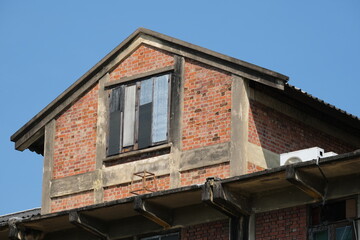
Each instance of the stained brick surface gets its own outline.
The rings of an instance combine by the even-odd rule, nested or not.
[[[133,75],[142,73],[168,66],[174,65],[174,60],[173,56],[164,51],[152,47],[147,45],[142,45],[136,50],[117,67],[115,69],[110,75],[110,81],[119,79],[119,78]]]
[[[85,206],[94,204],[94,195],[92,191],[86,191],[88,192],[84,192],[71,195],[63,196],[52,199],[51,206],[51,212],[56,212],[71,209],[77,208]]]
[[[186,227],[181,230],[181,240],[228,240],[229,238],[229,220],[222,220],[218,221],[195,225],[194,226]]]
[[[183,119],[183,137],[182,142],[183,146],[183,150],[187,150],[229,141],[230,137],[231,109],[231,75],[216,69],[194,61],[187,60],[185,66],[184,102]]]
[[[133,183],[132,187],[130,183],[123,184],[107,187],[104,190],[104,201],[110,201],[127,197],[134,196],[134,194],[130,193],[130,191],[143,188],[143,185],[141,181],[134,181],[134,185]],[[161,176],[156,178],[157,189],[158,191],[165,190],[170,188],[170,179],[169,175],[164,175],[166,176]],[[153,189],[154,185],[153,181],[146,181],[146,186],[147,186],[152,189]],[[150,192],[137,192],[141,194],[148,193]]]
[[[274,110],[260,103],[253,101],[250,102],[249,123],[249,142],[250,142],[276,153],[283,153],[317,146],[322,148],[327,152],[332,151],[339,154],[355,150],[356,148],[345,143],[338,139],[301,122],[288,116]]]
[[[91,171],[95,170],[96,140],[97,106],[98,106],[98,86],[95,86],[92,90],[87,93],[61,115],[56,121],[56,129],[54,150],[53,171],[53,178],[55,179]]]
[[[256,222],[255,226],[256,234],[256,240],[307,240],[307,211],[306,206],[301,206],[299,207],[295,207],[272,211],[270,212],[256,214]]]
[[[223,164],[219,164],[211,166],[199,168],[181,172],[181,178],[180,176],[181,186],[186,186],[196,184],[203,184],[209,176],[210,177],[217,177],[222,179],[227,178],[230,176],[230,170],[229,163],[221,163]]]

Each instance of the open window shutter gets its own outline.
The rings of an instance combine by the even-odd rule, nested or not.
[[[152,142],[155,143],[165,141],[167,140],[168,122],[168,115],[169,87],[169,83],[168,81],[169,75],[162,75],[164,76],[154,77],[154,94],[153,107],[152,138]]]
[[[123,142],[122,146],[125,147],[134,145],[135,123],[135,115],[136,93],[136,85],[132,85],[130,86],[126,86],[125,88],[124,113]]]
[[[152,117],[153,95],[153,83],[152,79],[149,79],[141,81],[140,95],[139,106],[140,104],[139,111],[139,128],[138,145],[139,149],[145,148],[151,146],[151,133]]]
[[[121,127],[122,105],[123,100],[122,102],[123,88],[121,87],[117,87],[119,88],[114,88],[111,93],[110,100],[110,112],[109,131],[108,156],[118,154],[120,150],[121,142]]]

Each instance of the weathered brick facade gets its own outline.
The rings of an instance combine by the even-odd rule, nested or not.
[[[96,126],[97,118],[98,96],[98,86],[95,86],[87,93],[68,109],[56,120],[56,128],[54,149],[53,170],[53,178],[56,179],[83,173],[95,170],[96,140]]]
[[[128,197],[133,196],[135,195],[130,192],[136,190],[141,189],[143,188],[141,180],[137,180],[132,183],[134,184],[128,183],[107,187],[104,190],[104,202],[125,198]],[[164,175],[166,176],[159,176],[156,178],[156,182],[157,190],[158,191],[166,190],[170,188],[170,180],[169,175]],[[146,181],[146,186],[154,191],[155,187],[155,183],[152,179]],[[142,194],[147,193],[146,191],[139,191],[138,194]]]
[[[279,101],[277,94],[293,98],[286,90],[287,77],[275,72],[146,30],[140,30],[100,62],[49,106],[15,134],[12,138],[19,150],[30,149],[44,154],[44,174],[41,216],[34,225],[25,223],[20,231],[46,229],[50,240],[57,239],[56,232],[64,235],[63,239],[85,239],[91,233],[94,238],[117,239],[140,238],[144,236],[161,236],[178,231],[181,240],[223,240],[231,238],[228,234],[241,231],[251,239],[262,240],[280,239],[285,240],[306,240],[308,232],[308,205],[320,199],[346,197],[358,194],[357,189],[350,187],[337,191],[339,179],[343,186],[349,185],[349,177],[359,174],[351,166],[359,157],[355,151],[346,155],[319,160],[321,167],[312,162],[298,164],[295,169],[279,167],[279,154],[317,146],[329,152],[346,153],[359,148],[360,138],[350,130],[360,131],[360,127],[349,124],[359,120],[318,101],[318,111],[325,117],[332,117],[335,110],[335,120],[348,125],[343,128],[326,129],[332,127],[330,120],[322,127],[323,120],[309,114],[307,109],[298,109]],[[251,219],[255,214],[255,222],[243,222],[250,225],[249,229],[230,229],[228,216],[237,217],[245,214]],[[156,176],[157,189],[151,179],[144,184],[138,179],[132,182],[134,175],[141,172]],[[311,101],[317,101],[302,92],[302,96],[294,99],[299,104],[310,105]],[[158,192],[144,196],[152,191],[138,192],[140,196],[131,192],[147,186]],[[333,169],[337,159],[354,162],[340,162],[344,169],[338,173]],[[48,213],[59,225],[48,231]],[[310,121],[290,117],[297,114]],[[141,84],[151,78],[149,87]],[[122,151],[110,152],[111,146]],[[164,134],[156,141],[155,134]],[[292,194],[288,201],[285,197],[288,193]],[[5,231],[0,231],[0,236],[4,236]],[[256,172],[245,176],[238,175]]]
[[[222,178],[220,179],[228,178],[230,175],[229,163],[224,163],[222,164],[221,164],[205,167],[194,169],[189,170],[181,172],[181,176],[180,183],[181,181],[181,186],[186,186],[196,184],[201,184],[205,182],[208,177],[213,177]]]
[[[172,55],[166,52],[147,45],[140,45],[140,47],[134,51],[131,55],[119,64],[119,66],[114,69],[110,74],[110,81],[116,80],[122,77],[130,76],[157,69],[164,67],[174,65],[174,59]]]
[[[307,240],[307,210],[306,206],[298,206],[300,207],[295,207],[278,210],[262,213],[256,214],[256,221],[255,225],[256,231],[256,239],[259,240],[279,240],[277,239],[286,240]]]
[[[230,139],[230,125],[231,103],[231,75],[200,63],[193,61],[187,61],[185,67],[184,105],[183,126],[183,133],[182,142],[183,150],[187,150],[206,146],[229,141]]]
[[[53,212],[57,212],[65,210],[77,208],[94,204],[94,196],[93,191],[86,191],[88,192],[83,192],[71,195],[63,196],[52,199],[51,206],[51,211]]]
[[[279,154],[317,146],[329,151],[335,152],[339,154],[355,150],[356,148],[328,134],[314,128],[264,105],[255,101],[250,101],[249,124],[249,142],[271,151]]]
[[[181,240],[228,240],[229,238],[229,220],[221,220],[219,221],[211,222],[192,226],[183,228],[181,231]]]

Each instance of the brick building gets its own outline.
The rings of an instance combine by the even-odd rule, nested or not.
[[[138,29],[11,137],[17,151],[28,149],[44,156],[42,208],[0,217],[0,239],[193,239],[355,239],[358,235],[360,208],[360,131],[360,119],[322,101],[288,84],[288,77],[270,70],[236,59],[145,29]],[[301,154],[309,152],[320,149],[319,155],[300,159]],[[280,157],[303,148],[291,158],[285,163]]]

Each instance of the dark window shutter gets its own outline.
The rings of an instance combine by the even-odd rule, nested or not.
[[[123,87],[117,87],[112,90],[110,98],[110,111],[109,132],[108,157],[109,156],[114,155],[119,153],[120,151],[122,130],[121,125],[122,121],[123,99]]]

